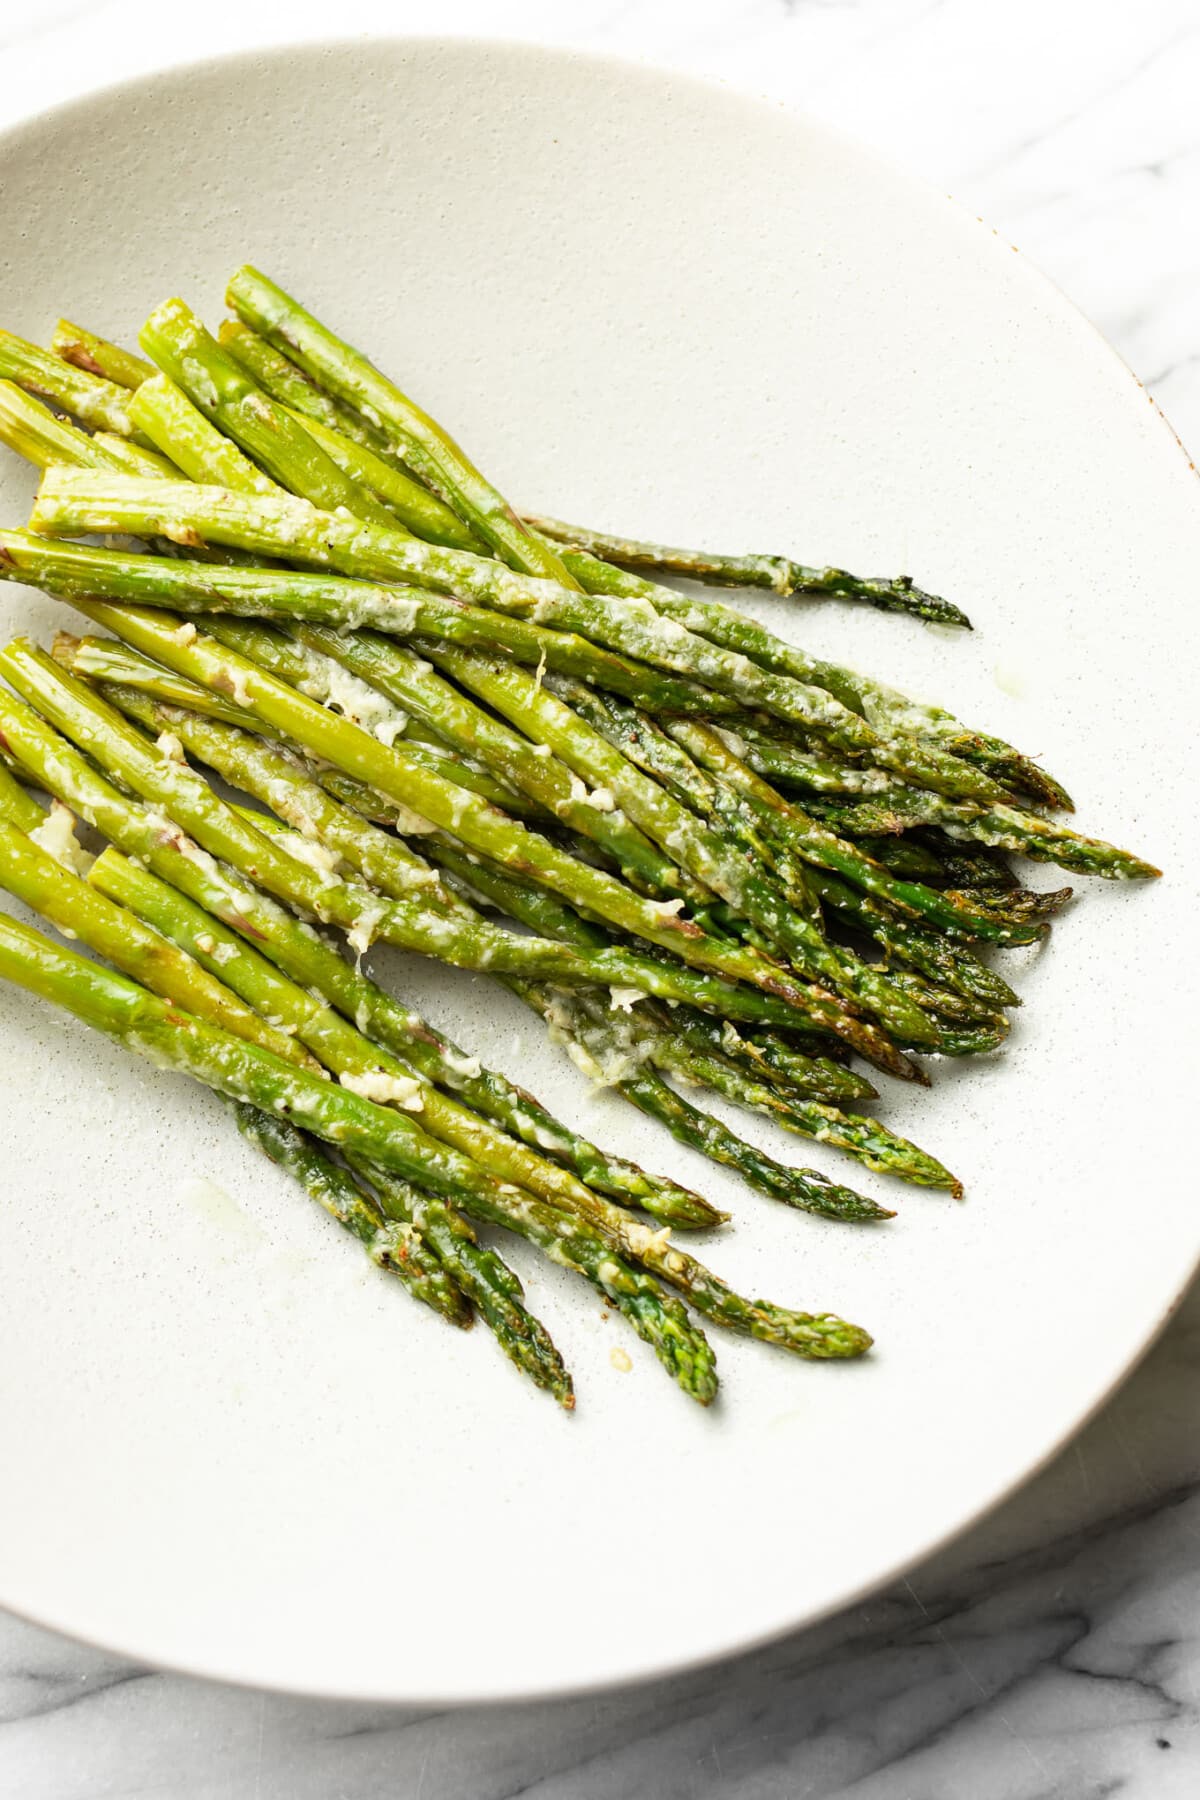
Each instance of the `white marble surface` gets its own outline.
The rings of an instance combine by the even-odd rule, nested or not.
[[[335,1706],[230,1690],[142,1670],[0,1615],[0,1800],[366,1800],[377,1795],[413,1800],[614,1800],[618,1797],[856,1800],[1181,1800],[1200,1792],[1200,1292],[1195,1291],[1144,1366],[1059,1460],[998,1513],[895,1590],[813,1631],[726,1666],[633,1692],[543,1706],[440,1714]],[[0,125],[125,74],[252,44],[385,30],[507,35],[642,56],[805,106],[954,193],[1032,256],[1078,302],[1150,387],[1186,442],[1200,440],[1200,9],[1193,0],[1007,0],[569,0],[442,0],[436,9],[383,0],[252,8],[222,0],[183,10],[137,0],[0,0]]]

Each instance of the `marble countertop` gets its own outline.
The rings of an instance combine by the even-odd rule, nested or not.
[[[219,1687],[139,1668],[0,1615],[0,1800],[505,1800],[608,1800],[641,1794],[667,1800],[1013,1800],[1183,1800],[1200,1792],[1200,1290],[1194,1290],[1144,1364],[1071,1446],[1014,1499],[898,1587],[818,1628],[732,1663],[633,1691],[554,1704],[436,1713],[309,1702]],[[1073,297],[1147,384],[1187,443],[1200,442],[1200,113],[1200,11],[1193,0],[1143,0],[1135,7],[1062,0],[734,0],[441,0],[435,15],[404,0],[343,0],[332,19],[342,34],[417,31],[511,36],[643,57],[804,106],[952,192],[1022,248]],[[213,0],[197,12],[129,0],[9,0],[0,9],[0,125],[127,74],[248,45],[330,35],[331,12],[310,0],[258,10]]]

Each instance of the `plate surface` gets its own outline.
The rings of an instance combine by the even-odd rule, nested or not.
[[[0,320],[42,339],[59,313],[125,338],[159,299],[180,291],[215,322],[227,273],[247,257],[277,275],[445,419],[514,501],[635,533],[913,574],[967,605],[979,629],[953,636],[862,611],[763,601],[760,617],[1041,753],[1076,793],[1082,826],[1142,850],[1170,871],[1153,891],[1091,885],[1042,954],[1009,958],[1026,1001],[1007,1051],[984,1066],[940,1069],[931,1095],[888,1091],[885,1118],[940,1153],[968,1182],[966,1204],[892,1186],[896,1222],[868,1232],[794,1216],[724,1179],[610,1096],[593,1095],[500,989],[394,956],[375,965],[434,1018],[598,1137],[699,1184],[736,1215],[710,1260],[747,1288],[857,1318],[877,1333],[877,1351],[856,1367],[808,1367],[762,1347],[721,1339],[723,1400],[707,1415],[689,1405],[584,1289],[515,1257],[577,1377],[580,1411],[570,1420],[512,1374],[482,1334],[455,1335],[377,1276],[352,1244],[233,1137],[218,1104],[10,991],[0,992],[4,1141],[0,1218],[0,1604],[134,1655],[213,1676],[335,1695],[441,1702],[545,1694],[650,1675],[749,1645],[863,1595],[972,1520],[1044,1460],[1102,1399],[1166,1319],[1198,1252],[1191,1146],[1197,790],[1191,759],[1200,527],[1195,476],[1155,408],[1088,325],[990,231],[867,155],[782,111],[654,72],[524,48],[418,42],[284,52],[201,66],[95,96],[0,142]],[[4,624],[46,634],[64,620],[52,603],[5,587]],[[0,520],[23,519],[33,482],[3,459]]]

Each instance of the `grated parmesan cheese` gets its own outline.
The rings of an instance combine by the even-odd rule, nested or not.
[[[357,1075],[343,1072],[339,1078],[340,1084],[355,1094],[378,1104],[391,1104],[410,1111],[421,1111],[423,1107],[422,1083],[414,1077],[395,1075],[376,1069]]]

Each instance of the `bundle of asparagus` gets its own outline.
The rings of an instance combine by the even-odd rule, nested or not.
[[[380,988],[360,964],[375,939],[497,977],[537,1014],[574,1062],[692,1147],[792,1208],[859,1224],[893,1217],[883,1205],[815,1171],[775,1160],[695,1102],[702,1088],[889,1176],[959,1195],[961,1184],[936,1158],[858,1109],[878,1093],[850,1056],[904,1081],[928,1084],[921,1056],[984,1054],[1002,1044],[1017,995],[980,951],[1036,942],[1071,894],[1022,887],[1005,852],[1118,879],[1156,876],[1152,866],[1047,816],[1072,807],[1062,785],[1016,748],[858,673],[811,656],[730,607],[645,574],[854,601],[966,626],[959,608],[914,586],[771,558],[674,550],[517,513],[430,415],[271,281],[246,266],[228,287],[234,315],[214,338],[181,300],[158,306],[140,333],[145,358],[62,320],[47,350],[0,331],[0,439],[44,471],[27,530],[0,531],[0,575],[65,600],[110,635],[58,635],[50,654],[18,638],[0,656],[0,885],[114,966],[110,970],[0,915],[0,972],[159,1063],[188,1072],[232,1104],[238,1127],[420,1299],[460,1326],[481,1316],[513,1362],[569,1407],[572,1381],[514,1274],[474,1225],[512,1230],[595,1285],[696,1400],[716,1394],[715,1358],[694,1314],[813,1359],[859,1356],[871,1341],[856,1325],[737,1294],[670,1237],[727,1218],[701,1196],[593,1144]],[[109,844],[93,860],[76,843],[77,818]]]

